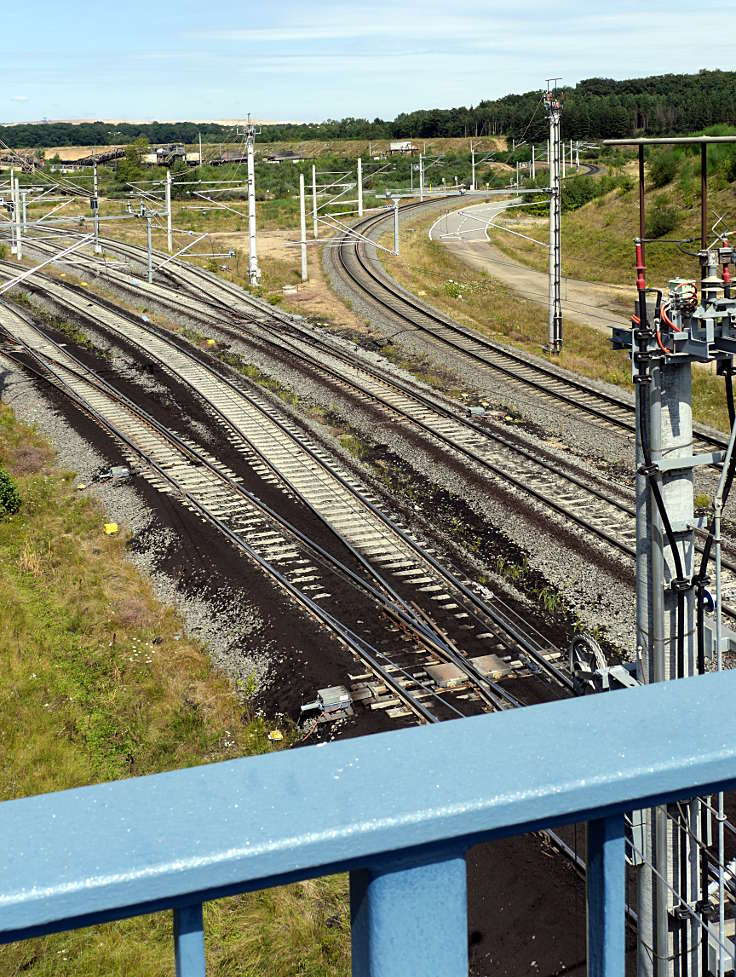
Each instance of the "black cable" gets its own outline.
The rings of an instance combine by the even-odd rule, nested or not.
[[[715,529],[715,516],[713,516],[708,527],[708,533],[703,548],[700,568],[698,574],[698,585],[703,588],[707,578],[707,568],[714,539]],[[725,373],[727,406],[731,428],[736,420],[736,407],[734,401],[734,397],[732,373],[734,367],[730,366]],[[736,450],[731,457],[723,491],[722,505],[725,506],[736,474]]]
[[[683,569],[680,555],[668,515],[662,497],[660,487],[656,479],[656,474],[653,470],[646,430],[646,422],[645,418],[647,405],[646,392],[642,381],[639,386],[639,406],[640,438],[644,460],[643,473],[647,476],[657,510],[660,516],[668,543],[672,552],[675,565],[676,577],[679,581],[683,579]]]

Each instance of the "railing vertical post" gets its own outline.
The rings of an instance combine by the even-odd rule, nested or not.
[[[201,903],[174,909],[174,920],[175,966],[176,977],[206,977],[204,935],[202,908]]]
[[[352,930],[352,977],[406,977],[407,973],[448,977],[468,977],[466,865],[464,856],[454,856],[439,861],[408,867],[390,867],[381,870],[361,869],[352,872],[350,882]]]
[[[625,838],[624,815],[609,817],[588,822],[587,845],[587,953],[588,977],[620,977],[625,971]]]

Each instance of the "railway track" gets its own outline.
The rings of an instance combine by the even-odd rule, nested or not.
[[[237,287],[186,266],[182,281],[198,283],[199,299],[181,299],[181,295],[166,286],[146,285],[147,294],[154,294],[160,303],[182,312],[186,303],[196,301],[195,312],[204,317],[218,315],[217,327],[236,338],[243,339],[243,324],[248,324],[248,340],[257,335],[259,341],[294,357],[355,397],[429,436],[452,454],[474,464],[501,487],[533,500],[540,506],[631,559],[635,558],[635,515],[633,494],[602,478],[563,466],[559,458],[543,457],[493,430],[458,415],[457,408],[377,367],[371,367],[331,339],[319,337],[287,315],[266,309]],[[736,595],[736,560],[727,557],[724,562],[727,578],[724,582],[725,593]],[[226,297],[232,294],[238,300],[242,310],[235,314],[225,306]],[[139,259],[140,249],[125,245],[120,252]],[[130,285],[130,276],[119,273],[112,280]],[[726,612],[736,617],[736,606],[726,601]],[[92,265],[87,259],[77,259],[86,270]]]
[[[355,574],[240,486],[235,474],[156,421],[31,323],[28,319],[0,303],[1,325],[8,338],[0,354],[19,363],[24,369],[54,387],[116,440],[127,457],[143,467],[142,474],[159,490],[175,496],[281,586],[287,594],[329,630],[366,669],[365,674],[353,677],[363,683],[359,690],[374,708],[385,708],[393,718],[409,716],[419,722],[432,723],[473,713],[480,708],[517,708],[524,705],[506,685],[480,674],[472,660],[468,661],[449,642],[433,641],[425,626],[426,614],[406,619],[388,596],[373,592],[376,603],[389,622],[379,627],[385,648],[371,642],[344,623],[341,602],[336,602],[340,617],[328,606],[333,596],[325,587],[328,575],[356,584]],[[556,831],[544,831],[549,843],[583,872],[585,862]],[[462,675],[449,684],[436,681],[430,672],[447,661]],[[555,695],[570,695],[570,680],[551,662],[542,660],[548,675],[561,679]],[[511,661],[510,667],[521,667],[521,661]],[[357,586],[371,589],[363,580]]]
[[[162,369],[187,384],[210,409],[214,417],[225,427],[232,444],[263,479],[272,481],[306,506],[341,543],[347,546],[377,583],[394,594],[401,593],[404,604],[424,604],[439,633],[456,636],[469,656],[482,657],[489,654],[523,660],[533,670],[543,669],[555,682],[568,688],[570,678],[549,661],[560,653],[535,634],[496,599],[487,601],[469,581],[458,578],[437,560],[428,544],[391,519],[372,495],[292,423],[281,419],[278,411],[264,399],[246,391],[167,336],[106,307],[55,282],[44,280],[41,291],[76,315],[137,347],[142,356],[157,361]]]
[[[598,426],[635,436],[634,405],[625,399],[592,387],[581,380],[502,345],[458,323],[420,300],[391,280],[378,258],[366,254],[365,245],[344,234],[331,254],[338,273],[351,289],[401,323],[420,333],[438,348],[452,351],[475,366],[488,370],[497,378],[500,374],[510,386],[533,393],[543,403],[587,419]],[[727,439],[696,425],[695,450],[708,451],[725,447]],[[388,215],[370,216],[354,226],[363,234],[378,237],[387,226]],[[402,209],[407,210],[421,205],[413,204]]]
[[[391,417],[416,428],[456,456],[471,462],[496,480],[499,486],[532,498],[545,509],[574,524],[627,556],[635,555],[635,513],[631,505],[618,499],[619,488],[602,480],[597,488],[591,475],[561,470],[560,461],[546,459],[505,437],[497,430],[493,431],[458,415],[457,409],[377,368],[349,356],[334,343],[319,338],[285,316],[270,316],[257,306],[253,314],[234,316],[221,311],[219,326],[235,338],[243,339],[243,321],[257,328],[259,340],[284,354],[291,355],[365,402],[376,406]],[[145,292],[175,311],[184,311],[185,303],[177,293],[165,287],[148,285]],[[209,282],[202,282],[200,296],[188,310],[205,318],[218,311],[218,306],[202,300],[210,291]],[[130,286],[130,275],[107,274],[118,285]],[[84,259],[75,259],[86,271],[90,267]],[[243,308],[251,308],[246,298]],[[313,354],[319,348],[320,358]]]
[[[173,495],[248,556],[306,610],[333,633],[368,670],[374,683],[368,687],[378,704],[396,716],[411,713],[423,723],[464,714],[459,703],[470,703],[470,711],[478,711],[478,703],[495,709],[522,704],[511,693],[463,659],[399,599],[374,587],[239,485],[236,474],[152,418],[24,318],[3,309],[3,327],[10,341],[1,350],[4,356],[19,359],[26,370],[33,360],[36,375],[52,384],[117,440],[130,463],[144,464],[143,476],[159,491]],[[359,589],[386,617],[381,630],[371,629],[370,639],[345,623],[340,599],[330,591],[344,591],[346,585]],[[433,681],[425,669],[448,663],[464,675],[446,690]]]

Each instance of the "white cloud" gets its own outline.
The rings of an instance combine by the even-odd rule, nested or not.
[[[195,37],[206,40],[254,44],[263,43],[313,42],[373,38],[401,38],[409,35],[414,41],[431,38],[463,40],[477,37],[485,22],[481,16],[451,16],[440,14],[429,17],[412,9],[397,8],[385,17],[375,9],[346,19],[339,16],[332,19],[325,18],[321,24],[307,23],[255,28],[236,28],[199,32]],[[496,17],[493,22],[493,34],[504,32],[510,36],[517,26],[517,21]]]
[[[10,97],[10,101],[14,102],[21,103],[29,101],[29,97],[24,95],[16,95]]]

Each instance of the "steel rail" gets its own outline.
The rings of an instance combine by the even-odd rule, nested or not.
[[[545,396],[554,398],[605,423],[635,433],[634,421],[612,416],[609,412],[611,408],[633,416],[634,406],[619,398],[590,387],[572,377],[563,376],[455,322],[396,287],[383,275],[378,274],[367,264],[361,245],[344,238],[336,251],[343,272],[357,288],[372,300],[399,318],[461,354],[537,391]],[[439,335],[395,305],[396,301],[466,341],[483,348],[483,353],[469,349],[458,341]],[[696,427],[697,438],[710,447],[724,448],[727,440]],[[571,394],[550,388],[549,382],[567,387],[581,396],[600,401],[604,406],[598,407],[582,402]],[[358,225],[366,233],[388,219],[385,215],[370,216]],[[356,272],[348,267],[345,255],[354,257],[360,270]],[[538,374],[541,379],[520,376],[519,369]],[[507,361],[511,366],[492,361],[486,353]],[[388,294],[393,302],[376,293],[375,286]],[[407,205],[403,210],[414,209],[420,204]]]
[[[251,443],[251,448],[293,493],[359,561],[382,587],[391,594],[391,604],[383,607],[384,611],[392,616],[400,626],[411,629],[424,646],[429,648],[446,661],[461,669],[485,703],[496,708],[502,708],[502,700],[509,700],[508,694],[476,669],[473,664],[449,646],[438,633],[420,621],[410,607],[350,544],[348,540],[303,498],[296,487],[268,461],[267,456]],[[525,635],[523,641],[518,640],[516,628],[497,612],[493,619],[498,629],[496,636],[509,652],[533,658],[536,665],[565,687],[569,687],[570,679],[532,647]],[[425,563],[434,563],[445,584],[449,581],[449,571],[437,562],[368,500],[358,494],[353,487],[336,472],[332,471],[307,445],[300,444],[301,449],[342,484],[350,493],[360,499],[393,533],[401,536],[403,542]],[[223,381],[240,396],[248,396],[228,378],[215,371],[207,364],[197,359],[198,364]],[[151,327],[146,329],[191,358],[191,349],[181,348],[173,338]],[[209,399],[208,404],[230,430],[239,436],[243,436]],[[294,438],[280,420],[268,414],[268,419],[275,424],[289,437]],[[356,576],[353,581],[368,589],[367,582]],[[487,627],[487,621],[477,621],[483,628]],[[86,309],[85,314],[95,321],[95,317]],[[250,401],[257,409],[262,410],[256,401]],[[373,591],[374,598],[379,599],[378,593]],[[83,298],[90,299],[86,292]],[[180,377],[187,384],[186,378]]]
[[[465,597],[472,592],[377,507],[356,489],[307,445],[297,440],[279,418],[264,410],[262,406],[229,378],[203,360],[194,356],[192,348],[150,324],[143,326],[128,313],[105,300],[95,298],[95,304],[103,305],[185,355],[229,387],[237,396],[245,398],[286,436],[375,516],[391,534],[397,535],[420,561],[431,566],[446,585],[462,590]],[[379,584],[390,593],[399,606],[403,604],[405,614],[412,618],[412,627],[424,631],[424,644],[430,643],[435,651],[462,670],[476,687],[476,691],[492,705],[499,706],[488,693],[489,680],[467,660],[457,655],[438,634],[417,621],[406,602],[396,593],[374,567],[360,555],[337,529],[305,499],[297,487],[252,441],[248,441],[249,448],[296,497],[324,524],[325,528],[353,553]],[[571,687],[571,680],[544,657],[520,631],[499,612],[472,601],[479,610],[490,616],[497,629],[496,636],[509,652],[528,656],[549,676],[565,687]],[[195,392],[206,401],[207,405],[236,437],[242,438],[243,434],[215,404],[195,388]],[[82,313],[99,327],[109,329],[108,325],[94,316],[87,307]],[[189,386],[189,382],[164,362],[164,367]],[[91,306],[89,293],[80,291],[79,295]],[[487,621],[475,619],[478,626],[487,627]],[[44,286],[36,284],[34,288],[44,294]],[[75,287],[64,284],[63,288],[76,292]],[[163,362],[148,350],[148,356]]]
[[[406,412],[401,412],[396,405],[383,402],[384,408],[393,411],[447,444],[451,448],[466,455],[485,467],[499,478],[512,483],[519,490],[533,497],[536,501],[594,535],[628,557],[635,555],[635,549],[612,532],[608,532],[572,510],[569,506],[561,505],[543,493],[536,491],[528,481],[517,479],[509,472],[495,467],[489,461],[453,439],[449,439]],[[634,510],[605,492],[597,489],[568,472],[563,472],[519,446],[498,437],[508,449],[527,458],[534,464],[552,473],[555,478],[562,478],[630,518],[634,516]],[[471,427],[485,438],[489,436],[483,428],[457,416],[447,409],[390,378],[371,370],[365,364],[352,361],[342,353],[322,343],[329,355],[341,358],[353,368],[370,374],[378,381],[402,390],[403,394],[423,402],[428,409],[443,412],[456,423]],[[213,288],[232,294],[240,300],[247,299],[262,317],[248,316],[248,322],[262,330],[270,330],[272,325],[262,318],[265,309],[235,286],[219,278],[215,279],[200,269],[187,269],[185,279],[190,280],[192,270],[211,294]],[[289,316],[269,309],[270,317],[303,334],[307,335]],[[210,295],[213,305],[227,309],[232,324],[232,309],[214,296]],[[134,246],[122,245],[119,250],[137,257],[139,249]],[[338,382],[361,389],[345,376],[338,376],[332,371]],[[363,395],[380,402],[381,398],[373,391],[362,390]],[[324,372],[330,372],[325,365],[312,360],[314,367]],[[730,616],[736,616],[736,607],[729,605],[725,609]],[[728,569],[736,573],[736,563],[729,561]],[[166,303],[172,296],[164,295],[159,298]],[[308,355],[299,350],[298,355],[307,360]],[[280,335],[280,343],[288,342]],[[379,217],[368,221],[377,221],[385,218]],[[314,346],[314,336],[308,339]],[[261,337],[264,342],[270,342],[266,337]]]
[[[372,391],[368,390],[292,345],[293,353],[345,386],[351,386],[389,410],[447,444],[450,448],[464,454],[496,475],[499,479],[510,482],[518,489],[561,516],[569,519],[628,557],[635,557],[635,547],[629,545],[612,532],[607,532],[589,520],[534,489],[529,482],[516,478],[459,442],[446,436]],[[450,409],[400,382],[375,370],[309,334],[287,316],[274,310],[273,319],[308,337],[310,344],[321,346],[328,355],[341,359],[353,369],[360,370],[371,376],[377,381],[393,387],[404,395],[487,438],[489,432],[470,420],[460,417]],[[571,473],[562,471],[559,467],[494,432],[494,439],[501,442],[507,449],[528,459],[534,464],[567,481],[630,518],[634,518],[635,512],[631,506],[618,500],[606,491],[598,489]],[[242,315],[217,324],[218,328],[237,338],[242,338],[242,334],[232,327],[234,322],[242,322]],[[273,330],[271,324],[263,319],[251,316],[245,320],[251,325],[263,331]],[[258,336],[259,341],[278,346],[290,345],[288,339],[279,334],[277,343],[265,336]],[[730,617],[736,617],[736,605],[728,604],[723,606]],[[726,560],[723,565],[736,575],[736,561]],[[159,300],[181,307],[172,296],[159,296]],[[221,303],[214,297],[212,306],[220,309]],[[206,275],[203,282],[210,285]],[[697,544],[698,551],[702,549],[702,544]],[[265,311],[257,306],[258,311]]]
[[[39,363],[40,368],[35,371],[12,350],[3,347],[0,352],[58,389],[82,411],[144,462],[196,512],[279,583],[296,601],[304,606],[334,633],[413,713],[426,722],[436,722],[440,719],[413,697],[379,662],[380,658],[388,659],[392,667],[403,672],[386,653],[376,648],[337,619],[291,582],[271,563],[260,555],[242,538],[198,500],[186,487],[122,430],[75,392],[64,380],[58,369],[73,374],[69,368],[51,361],[11,335],[11,342],[24,347],[24,353]],[[162,436],[184,456],[207,468],[247,500],[253,501],[254,497],[235,483],[176,435],[96,375],[92,379],[88,370],[81,364],[85,372],[77,374],[79,379],[101,390]],[[304,536],[295,526],[289,530],[315,551],[321,550],[318,544]],[[353,574],[348,567],[342,566],[332,555],[321,551],[331,565],[348,575]],[[507,704],[523,705],[502,689]],[[275,514],[258,499],[258,507],[271,515]],[[290,524],[280,516],[275,519],[285,528]]]
[[[495,466],[487,459],[409,414],[383,399],[373,391],[368,391],[311,357],[313,367],[331,375],[340,383],[360,390],[362,394],[380,402],[385,409],[392,411],[486,468],[502,480],[509,482],[544,506],[596,536],[627,557],[635,556],[635,549],[612,532],[608,532],[572,510],[569,506],[560,505],[547,495],[534,489],[529,482],[516,478],[509,472]],[[429,409],[442,413],[456,423],[472,428],[480,435],[488,438],[488,433],[481,427],[466,419],[461,419],[450,410],[400,383],[379,373],[360,362],[350,359],[343,353],[322,343],[323,347],[328,354],[341,359],[354,369],[361,370],[380,382],[401,390],[405,396],[412,397]],[[633,509],[605,492],[595,488],[569,472],[564,472],[518,445],[514,445],[499,435],[493,435],[508,449],[521,455],[558,478],[562,478],[630,518],[635,514]],[[195,269],[208,291],[215,287],[232,293],[240,299],[251,298],[234,285],[219,278],[214,281],[203,270]],[[289,317],[273,309],[272,318],[305,336],[308,335]],[[271,329],[271,324],[251,314],[247,319],[251,324],[264,331]],[[214,296],[210,296],[213,306],[226,308],[232,317],[232,310]],[[138,249],[134,246],[123,245],[120,250],[137,256]],[[729,604],[724,607],[729,616],[736,617],[736,606]],[[729,560],[723,565],[736,574],[736,562]],[[169,301],[181,308],[170,295],[158,296],[161,301]],[[306,360],[310,360],[309,354],[295,350],[295,354]],[[255,311],[263,313],[264,309],[252,300]],[[265,343],[273,342],[266,337],[259,337]],[[282,335],[278,340],[283,344],[288,342]],[[219,328],[230,332],[222,323]],[[309,336],[309,341],[314,345],[314,337]],[[235,321],[242,321],[242,313]],[[235,329],[230,334],[239,335]]]

